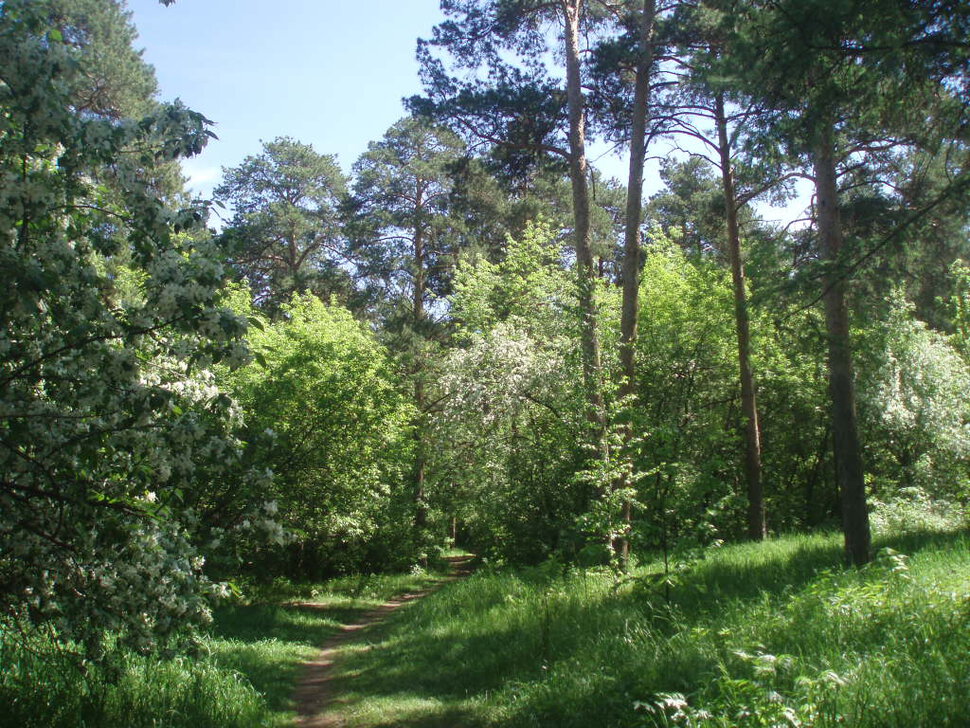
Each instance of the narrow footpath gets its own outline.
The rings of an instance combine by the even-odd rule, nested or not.
[[[364,614],[357,622],[343,626],[341,631],[328,640],[313,659],[304,664],[303,675],[294,692],[294,699],[298,715],[295,725],[301,728],[336,728],[342,724],[332,710],[339,702],[339,697],[335,692],[332,683],[334,675],[334,665],[341,651],[358,640],[366,637],[368,631],[384,622],[394,611],[411,602],[421,599],[448,583],[467,576],[473,568],[474,556],[447,557],[452,573],[430,588],[415,592],[403,594]]]

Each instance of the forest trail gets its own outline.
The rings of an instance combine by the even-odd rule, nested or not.
[[[446,557],[452,573],[433,586],[420,591],[402,594],[367,612],[355,623],[343,626],[342,630],[327,641],[313,659],[305,663],[303,675],[294,692],[294,699],[298,716],[294,724],[300,728],[337,728],[342,724],[331,709],[340,701],[332,685],[334,665],[342,649],[351,644],[374,627],[382,623],[395,611],[406,604],[425,597],[448,583],[467,576],[473,569],[474,555]]]

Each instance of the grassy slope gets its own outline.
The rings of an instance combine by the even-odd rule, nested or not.
[[[553,566],[516,573],[482,571],[395,614],[378,645],[348,645],[338,665],[344,717],[357,726],[624,726],[647,725],[724,726],[764,725],[935,726],[970,725],[970,535],[957,533],[894,539],[891,546],[909,557],[887,556],[861,572],[840,569],[841,547],[838,536],[790,537],[764,544],[726,547],[695,565],[672,587],[669,603],[652,577],[658,565],[647,565],[620,586],[606,573],[561,570]],[[75,672],[0,645],[0,726],[282,726],[293,717],[290,697],[303,660],[341,626],[395,594],[428,584],[428,577],[355,577],[303,590],[273,589],[258,604],[221,609],[201,659],[160,662],[128,656],[117,684],[94,680],[86,690]],[[319,606],[283,606],[269,601],[312,601]]]
[[[0,639],[0,726],[45,728],[87,726],[103,728],[153,726],[197,728],[246,728],[289,725],[294,715],[291,698],[303,661],[315,654],[318,647],[343,626],[397,594],[426,586],[436,579],[426,576],[401,575],[352,577],[317,585],[272,588],[259,596],[258,603],[218,609],[210,634],[204,639],[199,659],[177,658],[168,662],[128,654],[122,658],[119,680],[113,681],[95,670],[85,683],[66,656],[60,657],[38,640],[35,655]],[[314,606],[296,606],[279,603],[312,601]]]
[[[541,569],[516,573],[482,571],[395,615],[380,646],[346,650],[336,688],[345,694],[344,718],[357,726],[630,726],[643,725],[744,726],[749,725],[970,726],[970,535],[959,533],[896,538],[889,545],[908,556],[883,554],[877,563],[860,571],[841,569],[841,541],[836,535],[788,537],[765,544],[726,547],[693,566],[672,589],[669,603],[648,575],[659,568],[649,564],[617,588],[609,574]]]

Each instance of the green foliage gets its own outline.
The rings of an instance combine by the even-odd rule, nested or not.
[[[262,154],[247,157],[236,167],[224,170],[224,181],[215,191],[216,198],[231,205],[235,215],[222,235],[230,251],[232,263],[239,275],[247,280],[259,305],[274,314],[293,293],[308,291],[324,297],[334,294],[349,297],[351,285],[346,272],[340,268],[340,229],[338,211],[346,195],[347,181],[334,156],[318,154],[311,146],[285,136],[263,144]]]
[[[125,3],[112,0],[44,0],[53,39],[84,51],[76,56],[80,77],[72,89],[72,102],[78,111],[113,118],[136,118],[153,110],[157,84],[153,70],[142,58],[142,53],[134,49],[137,33],[131,21],[131,13],[125,7]]]
[[[301,295],[282,307],[279,322],[263,322],[249,334],[255,362],[226,376],[226,383],[239,401],[246,419],[247,462],[275,471],[273,485],[260,494],[295,539],[285,548],[282,532],[268,562],[256,559],[261,568],[305,577],[363,567],[367,563],[388,565],[405,554],[395,554],[401,522],[388,518],[392,500],[398,498],[407,467],[411,411],[398,389],[386,352],[373,335],[344,309],[327,305],[311,295]]]
[[[823,341],[821,312],[816,310],[779,309],[765,303],[754,309],[755,365],[758,372],[760,418],[768,520],[771,527],[779,530],[833,527],[837,523],[839,504],[832,461],[826,371],[821,346]]]
[[[355,180],[351,204],[353,215],[348,227],[351,254],[387,328],[395,330],[405,326],[417,329],[420,336],[429,335],[414,318],[414,307],[419,297],[421,307],[446,294],[458,248],[462,241],[462,220],[452,213],[452,190],[457,183],[456,175],[465,153],[464,145],[454,133],[420,118],[406,117],[392,126],[380,141],[372,142],[354,166]]]
[[[519,238],[507,238],[503,259],[497,264],[484,259],[461,263],[456,274],[451,313],[463,335],[470,338],[487,332],[501,321],[538,336],[548,337],[560,328],[571,304],[570,282],[562,270],[559,247],[549,226],[541,222],[528,224]]]
[[[585,511],[590,492],[571,477],[587,455],[577,445],[585,430],[577,351],[574,288],[570,273],[563,269],[547,225],[530,225],[520,239],[508,238],[504,259],[495,265],[483,259],[458,267],[452,305],[463,347],[452,350],[442,363],[438,382],[443,403],[432,423],[436,440],[442,443],[435,460],[442,493],[463,524],[474,548],[482,553],[517,560],[534,561],[560,545],[576,514]]]
[[[716,179],[708,164],[697,158],[691,158],[686,162],[678,163],[671,159],[665,160],[661,168],[661,176],[666,186],[665,190],[651,197],[646,214],[654,224],[660,226],[668,237],[678,242],[686,251],[699,255],[715,255],[722,259],[726,258],[724,235],[724,197],[720,180]]]
[[[419,50],[431,99],[411,103],[487,138],[490,157],[477,159],[455,131],[414,116],[399,121],[357,161],[352,196],[334,157],[282,136],[227,172],[218,193],[236,215],[220,236],[204,230],[205,206],[186,204],[176,166],[212,138],[208,120],[180,105],[155,102],[155,77],[132,46],[136,36],[121,0],[6,0],[0,10],[0,438],[0,691],[17,723],[143,724],[252,725],[282,720],[298,661],[361,605],[397,590],[400,580],[353,576],[329,587],[331,612],[272,604],[235,605],[207,641],[210,657],[151,662],[144,653],[177,654],[186,626],[208,622],[211,599],[231,588],[211,581],[236,569],[255,596],[305,598],[308,592],[286,578],[408,566],[431,555],[447,530],[494,561],[547,564],[518,574],[485,573],[416,611],[376,663],[392,690],[443,690],[449,713],[420,700],[407,721],[577,725],[859,725],[956,724],[966,720],[966,539],[943,535],[926,547],[911,532],[944,531],[967,521],[970,375],[967,363],[966,177],[965,118],[967,10],[958,3],[790,1],[705,2],[700,21],[724,45],[702,59],[703,83],[767,108],[766,127],[736,130],[756,170],[774,169],[832,132],[838,152],[856,141],[841,203],[848,254],[901,245],[852,286],[860,298],[858,381],[875,522],[882,535],[911,539],[913,558],[888,551],[874,567],[843,573],[828,537],[705,552],[744,531],[736,347],[730,282],[719,257],[721,195],[695,161],[663,166],[670,192],[653,200],[663,232],[652,232],[643,265],[635,395],[617,402],[619,315],[614,258],[624,190],[597,177],[592,242],[601,278],[577,292],[573,260],[561,247],[573,216],[563,177],[565,102],[554,42],[568,6],[528,0],[447,0],[445,21]],[[854,274],[842,259],[805,267],[818,253],[810,232],[772,235],[748,219],[758,249],[749,268],[785,281],[757,281],[753,312],[769,519],[775,530],[817,526],[838,516],[819,312],[795,290],[818,272]],[[586,41],[620,74],[627,27],[598,3],[574,3]],[[625,502],[635,502],[634,541],[646,565],[628,578],[566,565],[607,563]],[[594,454],[588,390],[602,388],[609,421]],[[595,333],[604,344],[600,370],[584,369],[581,341]],[[883,304],[870,293],[905,271],[913,280]],[[592,125],[622,139],[622,113],[597,127],[595,114],[618,106],[589,104]],[[224,288],[228,262],[254,291]],[[335,296],[369,315],[372,329],[332,302]],[[912,298],[949,337],[914,318]],[[763,185],[744,174],[740,185],[753,194]]]
[[[970,516],[965,503],[953,502],[929,495],[918,487],[901,487],[885,500],[873,499],[870,517],[876,534],[912,533],[955,530],[970,523]]]
[[[494,2],[490,0],[448,0],[441,5],[447,20],[434,28],[431,40],[419,40],[417,54],[428,98],[410,98],[409,105],[413,111],[460,127],[469,137],[496,146],[491,158],[506,178],[518,184],[533,177],[551,148],[562,148],[565,96],[558,80],[551,79],[542,64],[542,56],[548,40],[540,30],[544,20],[555,19],[559,10],[526,2]],[[526,62],[515,68],[507,61],[508,55],[516,55]],[[488,70],[484,78],[475,73],[462,73],[474,69]]]
[[[532,560],[554,548],[573,554],[617,529],[615,501],[629,493],[625,490],[603,498],[619,482],[634,482],[636,543],[641,550],[665,549],[674,564],[687,558],[698,545],[739,537],[744,530],[742,446],[737,434],[740,415],[736,378],[736,344],[729,277],[714,259],[691,256],[655,230],[643,265],[636,407],[632,410],[638,437],[624,453],[617,435],[609,461],[591,463],[581,446],[564,447],[562,442],[579,443],[585,426],[578,373],[578,322],[569,273],[564,271],[548,228],[538,224],[508,243],[504,259],[498,264],[479,259],[458,267],[452,309],[463,348],[451,354],[442,368],[443,407],[434,437],[451,445],[440,450],[439,462],[454,510],[467,516],[478,549],[515,560]],[[776,529],[828,522],[835,507],[826,437],[824,368],[819,354],[818,319],[812,311],[786,317],[782,312],[755,309],[756,357],[762,380],[763,431],[770,519]],[[615,292],[607,288],[599,293],[606,371],[616,370],[617,331]],[[545,495],[556,488],[560,497]]]
[[[947,302],[951,310],[951,319],[955,330],[954,337],[954,342],[956,346],[963,354],[965,358],[970,357],[970,268],[959,262],[955,262],[951,267],[950,272],[956,290]]]
[[[313,657],[324,642],[364,614],[397,595],[429,587],[438,581],[438,575],[364,575],[318,583],[293,583],[282,580],[272,586],[245,585],[250,599],[216,609],[213,623],[201,640],[201,649],[191,656],[145,657],[125,651],[110,668],[88,664],[82,671],[73,657],[59,650],[47,637],[35,634],[25,641],[13,632],[0,632],[0,698],[5,706],[0,725],[15,728],[66,728],[79,725],[106,726],[166,726],[170,728],[245,728],[289,725],[294,716],[292,693],[305,661]]]
[[[731,309],[731,287],[726,273],[707,261],[689,258],[686,253],[654,230],[641,278],[641,322],[637,350],[637,401],[642,404],[633,411],[636,432],[645,433],[635,448],[634,471],[651,474],[639,483],[640,501],[647,505],[638,527],[644,547],[669,546],[682,536],[692,542],[709,540],[716,533],[722,537],[734,535],[742,523],[737,512],[741,506],[740,447],[735,428],[725,425],[739,416],[736,400],[736,346]]]
[[[448,402],[433,422],[436,438],[444,445],[436,454],[439,484],[468,533],[472,547],[494,555],[525,561],[535,560],[556,546],[562,532],[585,502],[584,490],[568,484],[579,460],[586,456],[575,447],[563,447],[563,443],[574,443],[585,429],[574,386],[564,390],[560,385],[570,371],[557,351],[511,326],[500,324],[465,348],[454,352],[444,361],[440,387]]]
[[[868,453],[872,492],[880,499],[892,501],[901,488],[913,488],[937,499],[965,501],[970,492],[970,473],[967,469],[967,458],[970,453],[966,422],[970,421],[970,366],[945,337],[914,318],[912,306],[896,294],[890,299],[888,317],[866,331],[863,340],[863,365],[860,372],[861,418],[866,427],[870,447]]]

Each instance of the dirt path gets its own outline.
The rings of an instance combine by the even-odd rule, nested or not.
[[[333,666],[341,650],[347,645],[352,643],[370,628],[383,622],[392,613],[407,603],[420,599],[449,582],[466,576],[471,570],[471,563],[474,557],[448,557],[453,574],[428,589],[401,595],[364,614],[357,622],[344,626],[340,632],[329,639],[313,659],[304,664],[304,673],[294,692],[294,699],[298,716],[295,724],[301,728],[335,728],[342,725],[331,709],[338,701],[332,683],[334,675]]]

